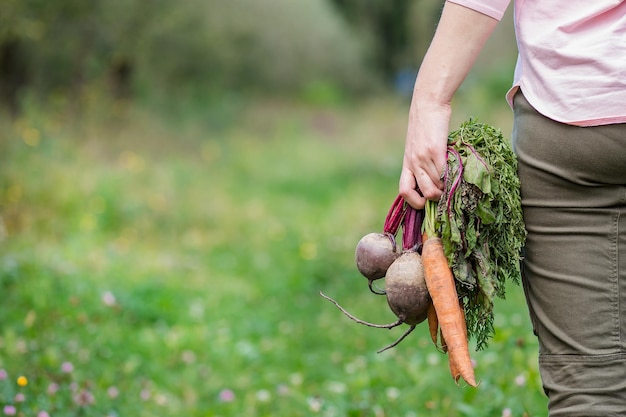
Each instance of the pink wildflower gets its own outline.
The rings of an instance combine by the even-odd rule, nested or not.
[[[93,394],[89,391],[85,389],[83,389],[74,395],[74,401],[77,405],[82,406],[87,406],[91,405],[95,402],[95,398]]]
[[[59,385],[56,383],[53,382],[48,385],[47,392],[49,395],[53,395],[57,393],[59,390]]]
[[[68,374],[73,372],[74,368],[73,364],[70,362],[65,361],[61,366],[61,371],[64,373]]]
[[[111,307],[116,305],[116,298],[114,294],[110,291],[106,291],[102,294],[101,298],[104,305]]]
[[[151,393],[149,389],[148,388],[144,388],[140,393],[140,398],[144,401],[148,401],[151,397]]]
[[[219,394],[219,400],[223,402],[230,402],[234,401],[235,397],[235,395],[233,391],[229,389],[223,389]]]
[[[109,397],[113,399],[118,397],[119,393],[118,387],[112,386],[107,389],[107,393]]]

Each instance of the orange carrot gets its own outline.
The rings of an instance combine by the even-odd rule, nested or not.
[[[437,315],[434,305],[431,300],[427,312],[428,323],[430,336],[433,343],[436,347],[439,350],[443,353],[447,353],[447,348],[446,343],[441,330],[439,327]]]
[[[458,367],[450,355],[449,358],[449,366],[450,372],[455,382],[458,384],[458,381],[461,375],[460,374]]]
[[[447,348],[445,340],[441,331],[438,324],[438,320],[434,306],[431,300],[427,313],[429,331],[433,344],[444,353],[447,353]],[[449,366],[450,372],[455,382],[457,382],[460,377],[457,366],[451,359],[449,355],[448,356]],[[441,345],[439,345],[439,341],[441,341]]]
[[[454,380],[458,383],[458,381],[461,376],[458,367],[454,361],[450,358],[449,359],[449,365],[451,374]],[[461,309],[462,317],[463,329],[465,332],[465,337],[467,340],[467,330],[464,311],[463,310],[463,305],[461,301],[459,301],[459,305]]]
[[[438,347],[438,335],[439,329],[438,320],[434,306],[432,302],[429,305],[427,312],[427,317],[430,335],[433,343]]]
[[[460,307],[455,284],[455,280],[444,253],[441,239],[437,237],[425,237],[423,241],[422,256],[426,285],[431,296],[438,320],[448,351],[451,364],[458,369],[458,373],[470,386],[477,386],[470,357],[464,315]]]

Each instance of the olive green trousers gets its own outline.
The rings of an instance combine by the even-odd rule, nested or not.
[[[513,146],[518,158],[523,210],[528,235],[523,266],[523,282],[533,328],[539,342],[539,365],[543,386],[549,400],[549,416],[554,417],[626,416],[626,123],[592,127],[578,127],[559,123],[540,115],[519,92],[514,101]]]

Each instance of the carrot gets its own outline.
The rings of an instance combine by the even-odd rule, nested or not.
[[[449,356],[449,367],[451,375],[456,383],[458,384],[458,380],[460,379],[460,373],[459,369],[457,365],[452,358],[452,357]]]
[[[430,335],[433,343],[438,347],[438,333],[439,329],[438,320],[434,306],[431,300],[427,312],[427,317]]]
[[[449,359],[449,364],[450,372],[454,380],[458,383],[458,381],[461,375],[460,374],[458,367],[454,361],[450,358]],[[463,322],[463,328],[465,331],[465,336],[467,339],[467,328],[465,320],[465,315],[463,310],[463,306],[462,302],[459,301],[459,305],[461,309]],[[445,344],[445,340],[443,343]]]
[[[431,301],[428,310],[428,322],[431,339],[434,345],[444,353],[447,353],[447,346],[445,340],[441,331],[438,324],[438,320],[434,306]],[[460,376],[458,368],[448,355],[449,366],[450,372],[455,382],[458,383]]]
[[[422,259],[426,284],[434,306],[441,331],[446,344],[451,365],[455,366],[459,374],[469,385],[476,387],[477,385],[470,357],[464,315],[459,303],[456,289],[455,280],[444,253],[441,239],[437,237],[429,237],[425,235],[422,250]]]
[[[439,326],[437,315],[434,305],[431,300],[427,312],[428,323],[430,336],[433,343],[436,347],[439,350],[443,353],[447,353],[447,346],[442,332]]]
[[[432,341],[439,350],[440,348],[443,353],[447,353],[447,346],[438,324],[438,320],[434,306],[432,301],[429,306],[427,314],[429,330]],[[452,359],[448,356],[450,372],[454,380],[457,384],[460,377],[458,368]],[[441,342],[441,347],[439,344],[439,339]]]
[[[433,343],[436,347],[439,350],[443,353],[447,353],[447,346],[442,332],[439,326],[437,315],[434,305],[431,299],[427,312],[428,323],[430,336]]]

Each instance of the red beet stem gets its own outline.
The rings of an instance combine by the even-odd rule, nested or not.
[[[401,195],[398,195],[394,201],[387,215],[383,228],[384,232],[395,236],[402,222],[405,215],[406,209],[406,205]]]
[[[406,213],[404,218],[403,231],[403,250],[409,250],[416,249],[422,242],[422,225],[424,214],[424,210],[417,210],[410,206],[406,207]]]

